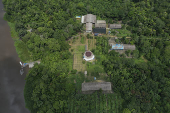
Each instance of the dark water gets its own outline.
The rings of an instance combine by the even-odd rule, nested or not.
[[[23,94],[25,82],[26,73],[28,72],[28,68],[24,68],[24,72],[26,72],[22,75],[20,75],[20,71],[21,67],[19,63],[20,59],[19,59],[14,46],[14,42],[11,37],[10,34],[10,29],[7,23],[3,18],[4,13],[2,9],[3,9],[2,0],[0,0],[0,113],[31,113],[25,107],[24,95]]]

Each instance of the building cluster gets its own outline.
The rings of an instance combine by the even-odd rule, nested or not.
[[[106,31],[107,25],[105,20],[96,20],[96,15],[90,14],[88,14],[81,17],[81,23],[87,24],[86,25],[86,32],[91,33],[89,32],[93,32],[96,37],[98,34],[106,34]],[[108,25],[109,29],[120,29],[121,28],[121,24],[110,24]],[[94,25],[94,29],[92,29],[93,27]]]

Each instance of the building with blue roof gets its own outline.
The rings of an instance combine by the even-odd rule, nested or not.
[[[112,44],[112,46],[111,50],[124,50],[124,45],[122,44]]]

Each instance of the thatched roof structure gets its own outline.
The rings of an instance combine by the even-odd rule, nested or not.
[[[82,83],[82,91],[89,91],[100,90],[100,88],[104,91],[111,91],[111,83],[109,82],[90,82],[86,83]]]
[[[88,14],[84,16],[84,23],[96,23],[96,15],[90,14]]]
[[[95,26],[95,28],[106,28],[106,23],[96,23]]]
[[[86,31],[92,31],[92,23],[86,23]]]
[[[106,21],[104,20],[97,20],[97,23],[104,24],[106,24]]]
[[[120,29],[122,27],[121,24],[109,24],[108,28],[109,27],[111,29]]]
[[[87,61],[93,60],[95,56],[93,54],[91,51],[86,51],[83,56],[83,59]]]
[[[88,51],[84,54],[88,57],[89,57],[93,54],[89,51]]]
[[[122,44],[124,45],[124,49],[127,50],[135,50],[136,49],[135,45],[126,44]]]

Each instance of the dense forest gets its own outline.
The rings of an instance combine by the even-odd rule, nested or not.
[[[3,0],[5,13],[4,18],[9,24],[12,30],[11,34],[15,41],[16,50],[20,58],[24,62],[41,60],[40,65],[36,64],[29,72],[26,78],[26,83],[24,91],[24,95],[26,103],[26,107],[33,113],[114,113],[170,113],[170,28],[170,2],[167,0],[95,0],[43,0]],[[104,57],[95,57],[100,61],[109,77],[109,81],[112,82],[114,94],[103,94],[99,91],[89,95],[79,94],[81,84],[83,81],[83,73],[79,72],[77,75],[75,70],[70,71],[68,59],[72,56],[69,50],[70,46],[66,41],[79,32],[83,32],[83,25],[78,21],[76,21],[75,16],[88,14],[89,13],[97,15],[97,19],[101,19],[106,20],[107,23],[115,23],[122,20],[122,24],[127,25],[126,29],[132,32],[131,39],[123,38],[116,40],[126,44],[136,44],[137,49],[133,51],[127,51],[126,54],[130,54],[134,57],[130,59],[114,51],[109,52],[108,39],[105,37],[96,37],[96,49],[92,50],[96,56],[99,55]],[[70,76],[76,76],[76,83],[68,81],[71,80]],[[141,58],[145,58],[146,62],[136,60]],[[26,31],[32,28],[32,33]]]

